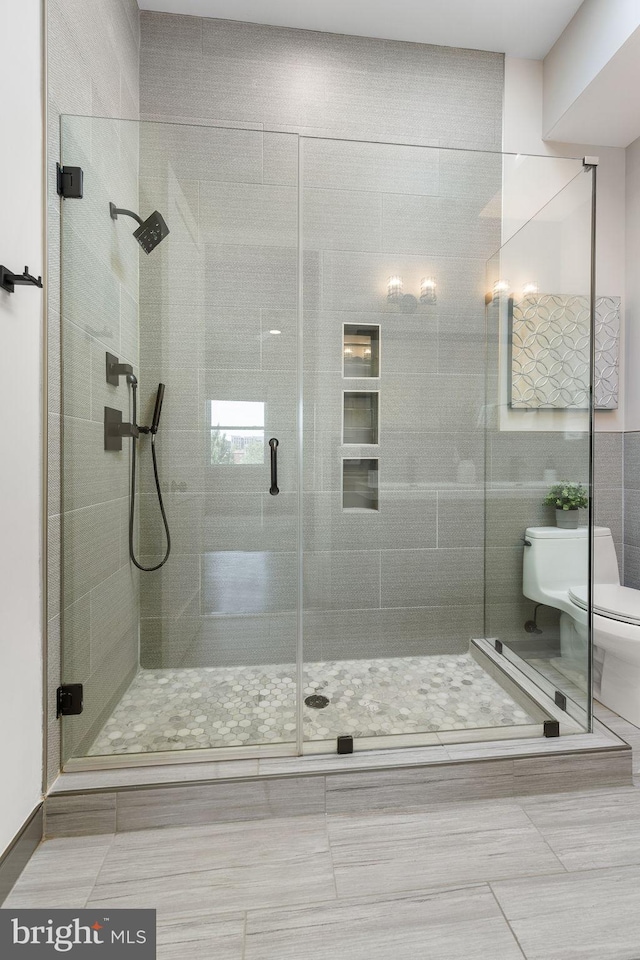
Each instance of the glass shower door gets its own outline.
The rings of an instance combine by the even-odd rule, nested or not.
[[[84,713],[63,718],[65,757],[163,754],[188,750],[291,752],[296,738],[296,678],[298,587],[297,301],[298,297],[297,136],[249,130],[69,117],[63,119],[63,163],[84,168],[84,198],[63,201],[62,355],[64,371],[63,682],[84,684]],[[124,436],[121,450],[105,449],[105,407],[130,423],[132,393],[125,374],[106,382],[107,352],[129,367],[138,382],[138,423],[150,425],[159,382],[166,385],[161,420],[155,440],[161,489],[172,540],[168,562],[152,572],[139,571],[131,560],[128,540],[132,438]],[[167,551],[151,460],[151,438],[143,433],[137,441],[134,542],[135,558],[144,567],[157,567]],[[144,220],[157,210],[169,232],[149,253],[136,241],[137,217]],[[109,203],[125,210],[112,220]]]
[[[484,538],[485,266],[487,256],[501,244],[501,155],[395,144],[337,141],[302,137],[301,218],[305,289],[303,317],[304,361],[304,690],[305,751],[335,750],[337,736],[353,737],[355,749],[394,745],[440,743],[444,732],[461,739],[488,730],[541,730],[539,714],[531,717],[475,662],[469,642],[483,635]]]

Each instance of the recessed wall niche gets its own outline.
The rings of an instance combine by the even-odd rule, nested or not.
[[[343,475],[343,510],[355,510],[378,511],[378,459],[344,459],[342,467]]]
[[[343,436],[342,441],[344,445],[359,444],[377,445],[379,428],[379,393],[375,391],[343,391]]]
[[[380,374],[380,325],[366,325],[344,324],[343,331],[343,377],[348,378],[378,378]]]

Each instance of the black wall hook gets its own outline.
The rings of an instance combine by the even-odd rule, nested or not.
[[[43,288],[42,277],[36,278],[30,274],[28,266],[25,266],[23,274],[15,274],[3,265],[0,265],[0,287],[9,293],[13,293],[16,285],[32,285],[41,288]]]

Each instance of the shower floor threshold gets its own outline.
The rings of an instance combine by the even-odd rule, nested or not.
[[[630,751],[625,740],[596,720],[594,733],[580,733],[554,738],[539,736],[523,736],[473,742],[443,742],[426,746],[404,746],[396,743],[396,749],[359,750],[350,755],[322,754],[299,756],[263,756],[244,759],[212,759],[212,751],[202,751],[203,756],[188,758],[193,762],[175,762],[175,755],[163,762],[157,757],[153,763],[140,763],[141,758],[126,758],[130,764],[112,768],[87,769],[85,760],[77,761],[57,777],[48,795],[79,794],[153,787],[321,775],[328,774],[384,771],[388,769],[439,766],[476,761],[517,760],[623,751]]]

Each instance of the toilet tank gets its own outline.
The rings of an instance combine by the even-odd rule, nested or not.
[[[588,527],[583,527],[573,530],[550,527],[531,527],[526,529],[525,538],[532,546],[525,546],[523,558],[523,594],[539,603],[547,603],[554,594],[567,591],[570,587],[586,584],[588,579]],[[595,527],[594,532],[594,579],[596,583],[619,583],[619,573],[614,543],[609,528]]]

